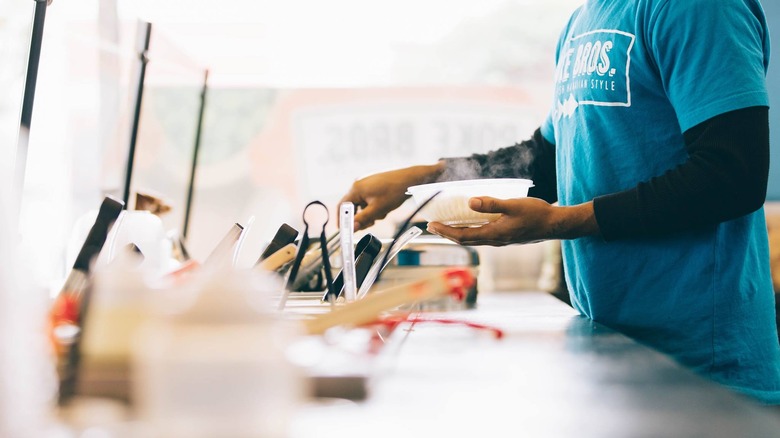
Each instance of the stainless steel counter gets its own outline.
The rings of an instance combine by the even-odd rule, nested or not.
[[[572,309],[545,293],[517,293],[480,296],[477,309],[438,315],[496,326],[505,332],[503,339],[495,339],[490,333],[461,326],[426,323],[398,328],[384,348],[372,373],[369,399],[358,403],[337,401],[307,408],[295,419],[292,437],[452,437],[473,436],[484,437],[519,436],[542,437],[780,437],[780,409],[776,413],[683,369],[669,358],[576,314]]]

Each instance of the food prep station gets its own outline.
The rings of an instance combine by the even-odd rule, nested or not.
[[[160,218],[171,210],[164,200],[138,190],[132,182],[141,115],[153,24],[139,21],[129,119],[129,143],[122,196],[106,195],[99,207],[83,217],[90,227],[74,227],[72,240],[78,244],[52,302],[46,305],[45,352],[35,358],[53,369],[30,370],[26,382],[41,383],[39,397],[52,396],[30,436],[73,437],[193,437],[252,436],[293,438],[442,436],[622,438],[645,437],[780,437],[780,413],[693,373],[664,354],[577,313],[566,301],[561,271],[555,293],[537,288],[498,291],[478,280],[489,268],[477,248],[462,246],[426,232],[426,224],[433,221],[460,227],[481,227],[501,215],[473,212],[467,205],[471,196],[526,197],[533,180],[509,179],[431,183],[407,188],[413,212],[394,222],[391,236],[354,231],[355,204],[295,198],[301,224],[274,223],[276,234],[259,249],[246,243],[256,217],[235,221],[205,257],[193,257],[187,242],[210,73],[198,66],[197,127],[186,173],[186,201],[173,210],[183,218],[183,232],[166,229]],[[28,76],[24,93],[16,181],[22,189],[46,9],[52,2],[35,1]],[[318,115],[319,94],[315,90],[314,109],[304,107],[300,117]],[[239,270],[239,258],[249,252],[257,261]],[[315,118],[316,132],[335,132],[334,128]],[[285,113],[284,122],[304,123]],[[559,259],[551,269],[563,269]]]

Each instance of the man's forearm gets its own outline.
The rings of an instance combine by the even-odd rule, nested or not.
[[[562,206],[554,207],[554,212],[550,227],[551,237],[555,239],[573,239],[588,236],[596,236],[600,235],[599,225],[596,219],[592,201],[573,206]]]
[[[604,238],[610,240],[660,235],[694,229],[737,218],[760,208],[764,201],[768,175],[769,151],[768,108],[764,107],[752,107],[720,115],[686,132],[685,139],[689,155],[688,161],[662,175],[626,191],[599,197],[594,200],[595,215]]]

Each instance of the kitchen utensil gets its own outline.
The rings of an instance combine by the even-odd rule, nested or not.
[[[324,278],[321,248],[310,243],[310,248],[304,256],[296,279],[290,291],[297,292],[320,291],[326,288],[324,284]],[[340,251],[340,243],[339,234],[338,232],[327,238],[327,250],[329,255],[333,255]]]
[[[320,206],[325,212],[325,219],[321,226],[321,231],[319,236],[322,262],[325,273],[327,290],[331,295],[335,297],[335,293],[333,290],[333,280],[329,258],[328,243],[325,233],[326,226],[329,221],[329,214],[327,206],[319,201],[311,201],[304,209],[303,214],[304,230],[298,245],[295,259],[287,275],[285,290],[279,304],[280,310],[284,308],[288,296],[295,283],[299,271],[305,255],[308,248],[310,239],[309,234],[309,221],[307,218],[307,211],[313,206]]]
[[[295,242],[299,232],[289,225],[284,222],[277,231],[269,244],[261,254],[256,264],[259,264],[269,257],[277,252],[284,247]]]
[[[263,269],[269,271],[276,271],[294,258],[296,247],[294,243],[290,243],[267,257],[256,265],[256,268]]]
[[[244,231],[244,227],[238,223],[235,223],[217,245],[203,263],[204,266],[214,265],[228,260],[232,261],[236,246]]]
[[[79,359],[79,334],[83,324],[83,317],[89,303],[89,294],[87,286],[89,282],[90,262],[101,250],[105,242],[111,227],[123,210],[124,203],[107,196],[100,206],[97,217],[74,263],[72,270],[55,302],[52,314],[52,323],[55,336],[61,344],[71,343],[63,369],[63,375],[59,395],[61,403],[73,395]],[[63,333],[71,334],[68,338],[59,337]]]
[[[355,249],[356,256],[355,267],[355,281],[356,287],[361,287],[367,277],[371,267],[375,261],[381,249],[381,241],[376,237],[370,234],[366,234],[358,243]],[[323,297],[323,301],[330,301],[331,298],[336,298],[340,296],[344,286],[343,269],[334,282],[334,291],[339,295],[335,296],[330,295],[328,290]]]
[[[474,281],[473,277],[466,269],[448,269],[416,282],[390,288],[336,308],[328,313],[322,314],[303,322],[306,332],[310,334],[322,334],[329,328],[340,325],[357,326],[375,321],[382,312],[388,311],[403,305],[431,299],[439,298],[449,294],[455,295],[461,298],[465,295],[465,291]]]
[[[339,215],[340,221],[340,235],[342,262],[342,271],[344,282],[344,293],[345,297],[348,302],[355,301],[357,292],[356,279],[355,257],[353,241],[354,237],[354,214],[355,208],[353,203],[349,202],[345,202],[340,205]]]
[[[365,297],[371,287],[376,281],[380,273],[396,255],[402,249],[412,240],[423,233],[419,227],[412,227],[403,234],[396,240],[389,244],[382,257],[375,259],[375,260],[361,285],[357,295],[358,300]]]

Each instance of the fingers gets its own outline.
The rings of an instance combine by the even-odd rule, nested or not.
[[[374,225],[375,221],[368,219],[364,219],[367,221],[365,222],[361,222],[356,219],[354,223],[354,230],[356,231],[360,231],[368,228]]]
[[[356,209],[361,208],[365,206],[366,202],[356,189],[354,187],[339,201],[338,205],[345,202],[351,202],[355,205]]]
[[[343,202],[350,202],[354,204],[356,213],[360,208],[365,208],[366,202],[360,194],[358,190],[357,191],[354,185],[353,185],[345,196],[341,198],[337,205],[337,209]],[[360,229],[358,225],[359,225],[356,218],[354,226],[356,231]],[[337,225],[340,226],[340,215],[337,215],[336,219],[337,221]]]
[[[440,236],[459,244],[466,245],[477,245],[504,246],[510,243],[501,240],[497,240],[496,230],[489,225],[475,228],[469,228],[449,227],[437,222],[432,222],[428,224],[427,230],[432,233]]]
[[[469,199],[469,207],[475,211],[485,213],[501,213],[503,214],[508,213],[509,206],[506,201],[490,197],[475,197]]]
[[[372,226],[375,222],[377,220],[383,219],[387,214],[387,212],[377,208],[375,204],[368,204],[367,206],[355,214],[355,230],[361,230]]]

